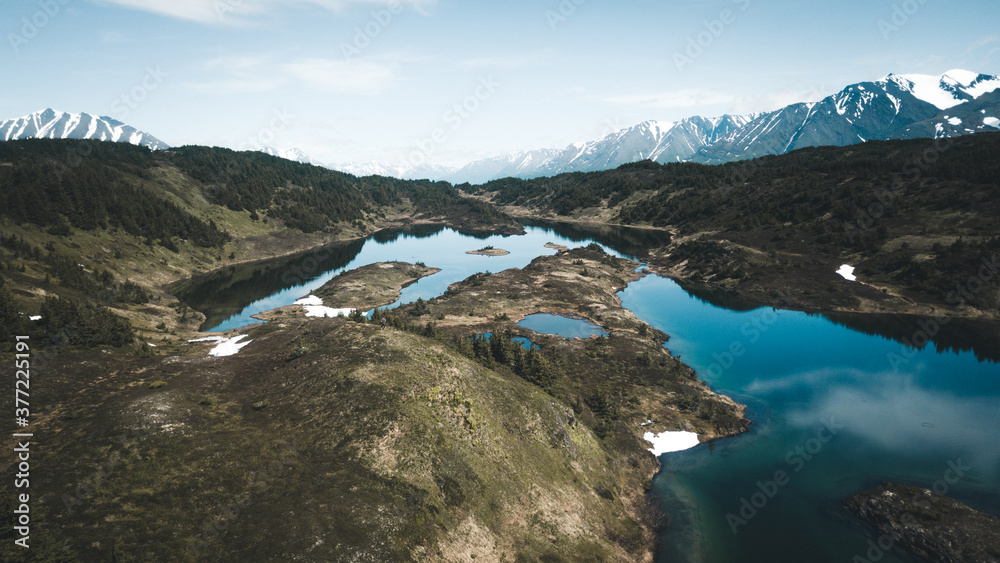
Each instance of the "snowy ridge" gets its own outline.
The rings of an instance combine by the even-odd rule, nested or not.
[[[909,92],[919,100],[929,103],[942,110],[950,108],[990,92],[1000,87],[1000,78],[959,69],[953,69],[939,76],[915,74],[896,75],[890,74],[878,83],[892,83],[904,90]]]
[[[423,165],[414,167],[404,164],[397,164],[375,161],[370,162],[356,162],[325,165],[329,168],[359,177],[374,176],[390,177],[407,180],[413,180],[428,179],[437,181],[443,179],[455,171],[452,167],[429,165]]]
[[[586,172],[612,169],[627,163],[648,159],[661,163],[684,161],[714,164],[784,153],[803,147],[830,145],[841,146],[873,140],[952,136],[997,129],[1000,123],[1000,77],[955,69],[938,76],[914,74],[891,74],[877,81],[854,84],[817,102],[797,103],[773,111],[747,115],[727,115],[709,118],[695,116],[674,122],[646,121],[590,141],[573,143],[561,150],[545,149],[510,153],[476,161],[456,170],[431,178],[480,184],[505,177],[533,178],[571,172]],[[408,168],[379,163],[379,174],[400,177],[413,177]]]
[[[64,139],[81,139],[128,143],[156,150],[171,148],[167,144],[149,134],[109,117],[103,116],[99,117],[86,113],[77,114],[59,111],[49,108],[25,116],[0,122],[0,139],[7,141],[33,138]]]
[[[273,156],[305,164],[309,164],[317,166],[324,166],[322,163],[313,159],[297,148],[286,149],[282,150],[266,146],[258,149],[261,152]]]

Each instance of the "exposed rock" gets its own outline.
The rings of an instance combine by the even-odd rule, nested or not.
[[[845,507],[881,532],[879,547],[891,543],[898,545],[921,557],[938,562],[1000,562],[1000,518],[977,511],[955,500],[929,490],[892,483],[883,483],[880,487],[853,495],[842,502]]]

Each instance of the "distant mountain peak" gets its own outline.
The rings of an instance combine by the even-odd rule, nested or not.
[[[977,73],[961,69],[953,69],[941,75],[909,74],[890,74],[876,84],[884,84],[893,83],[903,90],[912,93],[917,99],[929,103],[942,110],[947,109],[976,98],[995,89],[1000,87],[1000,80],[995,76]]]
[[[269,155],[305,164],[309,164],[317,166],[325,166],[324,164],[311,158],[298,148],[280,149],[268,146],[265,146],[258,149],[258,151]]]
[[[171,148],[167,144],[146,132],[141,131],[118,120],[105,116],[97,116],[87,113],[71,113],[47,108],[24,116],[0,122],[0,139],[6,141],[33,138],[66,139],[84,139],[127,143],[147,147],[156,150]]]

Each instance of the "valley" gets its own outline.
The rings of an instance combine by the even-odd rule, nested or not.
[[[0,459],[0,563],[280,562],[321,563],[910,563],[1000,560],[1000,223],[1000,45],[996,1],[753,2],[749,0],[482,2],[422,0],[41,0],[0,4],[7,45],[0,109],[0,365],[8,366],[0,402],[7,455]]]

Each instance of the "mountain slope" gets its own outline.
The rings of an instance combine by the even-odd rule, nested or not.
[[[706,145],[690,161],[714,164],[772,154],[781,154],[795,149],[813,146],[842,146],[873,140],[962,135],[968,132],[948,126],[945,109],[953,108],[952,114],[965,104],[984,99],[978,108],[994,115],[1000,114],[1000,104],[988,93],[1000,87],[1000,78],[955,70],[937,77],[922,75],[890,75],[879,81],[854,84],[816,103],[793,104],[777,111],[762,114],[728,139]],[[921,122],[921,127],[910,127]]]
[[[32,138],[94,140],[128,143],[156,150],[171,148],[167,144],[153,136],[112,118],[104,116],[99,117],[86,113],[71,113],[59,111],[49,108],[28,115],[0,122],[0,139],[6,141],[28,139]]]
[[[549,149],[540,149],[538,150],[508,153],[494,157],[477,160],[447,174],[442,179],[455,183],[467,182],[480,183],[499,177],[519,177],[526,174],[533,174],[537,167],[546,163],[561,154],[559,150]]]

